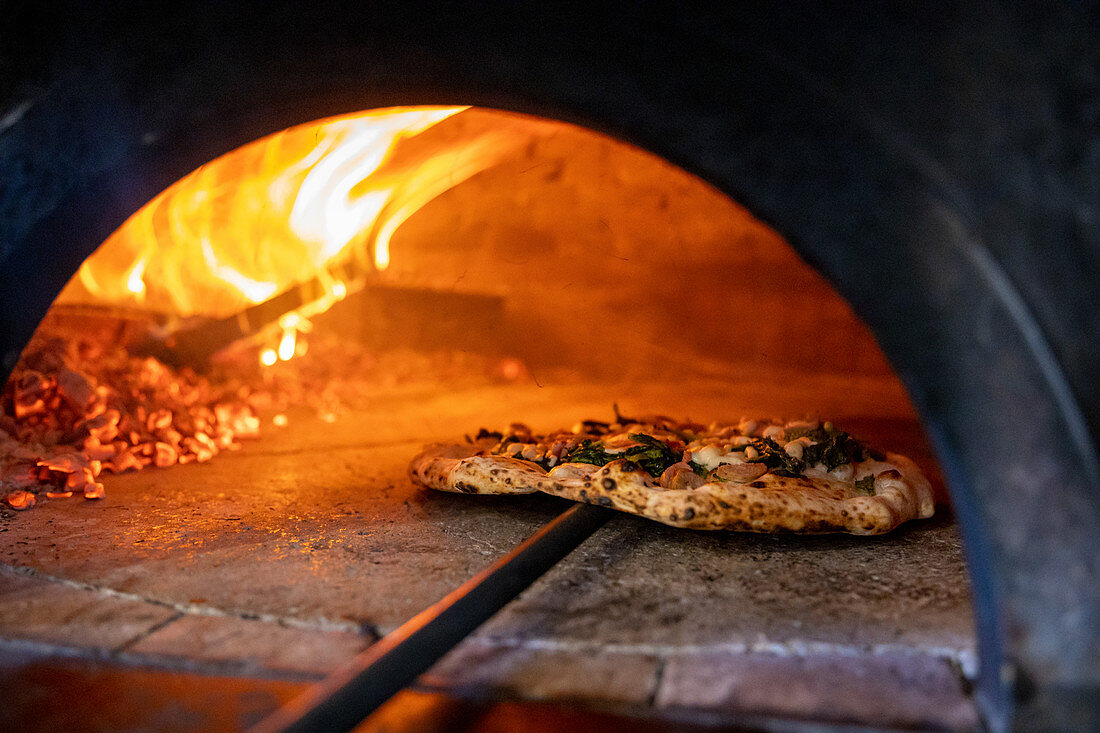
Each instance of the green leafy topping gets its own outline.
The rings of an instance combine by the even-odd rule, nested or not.
[[[705,478],[708,472],[706,467],[693,461],[688,461],[689,467],[698,475]]]
[[[791,456],[772,438],[755,438],[750,445],[757,451],[759,457],[752,459],[752,463],[764,463],[771,472],[781,476],[796,477],[800,476],[805,466],[804,461]]]
[[[585,440],[568,453],[561,462],[585,463],[601,466],[618,459],[628,459],[638,463],[650,476],[659,477],[669,466],[682,461],[682,454],[673,450],[662,441],[644,434],[629,434],[629,438],[641,444],[617,453],[610,453],[605,450],[602,441]]]
[[[874,484],[875,476],[870,474],[860,479],[855,482],[855,489],[867,495],[874,495]]]
[[[844,432],[834,432],[826,440],[804,447],[803,454],[803,460],[808,466],[819,462],[824,464],[827,470],[831,471],[842,465],[856,461],[862,461],[868,457],[868,453],[862,444]]]
[[[613,458],[604,450],[602,441],[596,441],[589,439],[584,439],[564,456],[562,458],[562,462],[584,463],[603,466]]]

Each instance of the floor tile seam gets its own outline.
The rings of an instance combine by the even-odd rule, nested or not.
[[[248,659],[232,660],[199,659],[175,654],[151,654],[128,651],[119,651],[106,647],[88,647],[29,639],[0,637],[0,652],[26,655],[28,662],[56,660],[68,660],[115,664],[131,668],[157,671],[190,673],[211,676],[242,677],[281,680],[296,682],[314,682],[324,678],[328,672],[272,667],[268,667],[257,661]]]
[[[964,675],[973,677],[976,672],[976,650],[967,646],[929,645],[912,645],[893,643],[863,644],[847,644],[817,641],[776,641],[761,636],[754,640],[703,644],[618,643],[587,640],[536,638],[511,638],[477,636],[467,639],[464,643],[486,648],[520,649],[530,651],[562,652],[566,653],[652,656],[667,662],[682,658],[710,656],[721,657],[735,657],[762,654],[792,659],[822,659],[832,657],[863,658],[905,657],[912,658],[929,658],[943,661],[963,671]]]
[[[115,646],[112,650],[112,655],[118,655],[126,652],[138,644],[159,631],[169,626],[185,616],[182,612],[177,611],[166,618],[144,629],[129,639]]]
[[[660,692],[664,685],[665,673],[668,661],[666,656],[659,656],[655,661],[655,667],[650,688],[647,694],[645,704],[647,708],[656,708]]]
[[[322,617],[307,620],[273,614],[221,609],[205,605],[175,602],[117,590],[107,586],[68,579],[42,572],[33,567],[8,565],[0,563],[0,572],[30,578],[119,600],[146,604],[172,610],[184,616],[197,616],[216,617],[268,623],[295,630],[329,632],[350,632],[374,641],[382,637],[371,624],[342,620],[335,620]]]

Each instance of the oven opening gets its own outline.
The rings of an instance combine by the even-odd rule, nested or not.
[[[192,172],[134,214],[72,276],[23,353],[0,398],[0,465],[8,555],[2,581],[26,598],[22,611],[2,615],[5,636],[71,648],[76,659],[147,671],[303,683],[331,670],[451,590],[563,510],[564,501],[546,496],[459,496],[418,489],[405,477],[406,464],[421,445],[522,422],[543,432],[625,412],[662,413],[705,423],[750,418],[821,419],[914,460],[933,481],[938,515],[876,538],[695,532],[619,515],[419,680],[416,694],[580,704],[594,710],[659,711],[670,720],[808,719],[879,726],[976,727],[968,686],[977,666],[968,578],[939,469],[908,396],[872,337],[845,301],[766,224],[702,180],[637,147],[568,123],[482,108],[411,107],[375,110],[304,124],[241,147]],[[289,695],[290,684],[271,692],[267,710]]]

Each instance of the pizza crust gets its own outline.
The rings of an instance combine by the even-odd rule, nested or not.
[[[886,454],[885,460],[853,463],[849,480],[840,480],[823,471],[807,470],[806,475],[795,477],[766,473],[750,481],[710,481],[694,487],[665,488],[631,459],[614,460],[601,467],[585,463],[562,463],[547,472],[533,463],[504,455],[490,454],[472,444],[435,444],[426,448],[410,462],[409,473],[413,481],[428,488],[468,494],[524,494],[539,491],[575,501],[605,506],[677,527],[702,530],[735,530],[761,532],[789,531],[803,533],[844,532],[860,535],[882,534],[911,519],[932,517],[935,501],[930,483],[912,461],[898,454]],[[874,474],[874,495],[854,495],[854,480]],[[745,478],[755,472],[727,472]]]

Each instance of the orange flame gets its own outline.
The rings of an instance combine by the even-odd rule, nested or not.
[[[180,315],[226,316],[314,277],[324,283],[328,294],[303,315],[319,312],[363,284],[340,281],[325,268],[330,262],[362,261],[364,273],[386,270],[390,263],[390,239],[399,226],[432,199],[498,161],[516,142],[490,133],[449,148],[423,146],[404,156],[401,144],[467,108],[394,108],[338,117],[285,130],[242,147],[190,173],[137,212],[86,261],[57,301],[62,302],[99,302],[157,310]],[[293,354],[295,328],[283,326],[283,338],[273,355]]]

